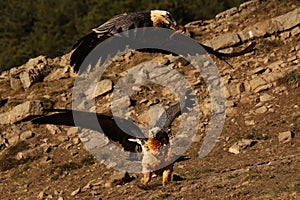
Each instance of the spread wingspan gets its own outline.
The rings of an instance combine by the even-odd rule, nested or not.
[[[136,143],[127,140],[130,138],[144,138],[144,135],[140,129],[132,122],[128,120],[124,119],[118,118],[118,122],[122,124],[122,129],[118,126],[114,118],[110,116],[105,115],[97,113],[69,110],[52,110],[58,113],[51,114],[47,116],[42,116],[38,118],[31,120],[32,124],[49,124],[58,125],[75,126],[92,130],[105,134],[111,141],[117,142],[121,144],[125,151],[135,152],[139,149]],[[96,118],[98,123],[94,123]],[[76,115],[76,117],[73,116]]]

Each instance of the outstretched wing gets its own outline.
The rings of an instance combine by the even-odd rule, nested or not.
[[[102,133],[112,141],[117,142],[121,144],[125,151],[136,152],[140,152],[141,150],[137,143],[127,140],[130,138],[142,138],[145,136],[140,129],[132,122],[128,120],[119,118],[118,121],[121,125],[122,129],[118,126],[114,118],[109,116],[97,113],[93,113],[80,111],[68,110],[52,110],[58,113],[51,114],[47,116],[42,116],[37,118],[30,121],[34,124],[49,124],[58,125],[75,126],[92,130]],[[96,116],[98,123],[92,123]],[[76,115],[76,123],[75,123],[73,115]]]
[[[170,127],[173,121],[180,115],[183,110],[183,112],[187,111],[187,108],[191,108],[192,104],[193,106],[195,102],[195,96],[191,94],[191,90],[187,90],[183,99],[179,102],[167,109],[165,113],[164,111],[161,116],[159,118],[155,125],[155,127],[159,127],[161,129],[165,132],[168,132],[168,130]]]
[[[86,35],[77,41],[77,42],[73,47],[74,51],[71,56],[70,60],[70,64],[74,66],[74,72],[78,72],[81,65],[84,60],[91,51],[99,44],[113,35],[132,29],[142,27],[148,27],[153,26],[150,15],[150,11],[142,11],[138,12],[127,13],[121,14],[114,17],[103,24],[93,29],[92,28],[92,32]]]

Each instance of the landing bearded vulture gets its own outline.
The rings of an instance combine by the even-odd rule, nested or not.
[[[149,131],[148,136],[145,136],[138,126],[128,120],[119,118],[123,124],[126,124],[126,130],[130,132],[129,134],[125,132],[120,128],[118,126],[115,121],[116,117],[109,116],[104,114],[96,113],[97,118],[102,130],[99,130],[99,125],[97,124],[89,123],[91,118],[95,117],[95,113],[91,113],[87,112],[70,110],[51,110],[56,113],[35,118],[30,121],[34,124],[48,124],[59,125],[76,126],[100,132],[102,132],[108,139],[121,145],[125,151],[140,153],[143,155],[142,161],[142,165],[144,177],[144,185],[147,186],[151,178],[152,173],[163,176],[162,184],[165,185],[170,181],[170,177],[172,173],[174,163],[190,159],[184,156],[173,154],[170,146],[170,142],[174,136],[171,132],[170,128],[173,121],[183,112],[188,112],[188,109],[194,105],[195,101],[195,96],[191,94],[191,90],[188,90],[185,94],[184,98],[164,112],[158,119],[153,128]],[[75,124],[72,111],[83,119]]]

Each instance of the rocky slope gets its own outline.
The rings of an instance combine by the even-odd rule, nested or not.
[[[204,77],[182,58],[160,53],[146,53],[131,51],[122,56],[115,58],[105,72],[98,86],[95,105],[82,105],[86,110],[109,113],[111,93],[118,80],[132,67],[149,63],[157,63],[179,71],[191,85],[197,96],[200,109],[199,129],[185,155],[190,156],[190,160],[175,164],[173,181],[165,187],[161,186],[160,176],[152,179],[150,188],[146,190],[138,187],[142,177],[139,173],[125,174],[103,164],[89,153],[78,136],[76,127],[46,125],[33,125],[27,120],[35,116],[43,114],[47,108],[72,109],[72,89],[76,76],[69,65],[69,54],[56,58],[39,57],[31,59],[23,65],[0,74],[1,89],[0,106],[0,193],[1,199],[192,199],[300,199],[300,89],[300,43],[300,2],[295,0],[281,1],[265,1],[253,0],[219,14],[213,19],[205,21],[200,20],[189,23],[186,27],[196,40],[221,51],[229,52],[237,50],[253,40],[257,43],[254,52],[239,57],[229,58],[225,61],[212,57],[220,73],[225,86],[226,108],[226,118],[220,137],[212,150],[203,158],[198,158],[198,152],[210,127],[212,104]],[[176,96],[168,89],[157,84],[149,84],[142,87],[132,95],[117,100],[128,104],[130,117],[137,123],[144,126],[151,125],[154,115],[163,108],[167,108],[176,102]],[[184,114],[174,121],[172,128],[175,132],[179,129],[180,121],[187,116]],[[83,94],[92,99],[91,90]],[[188,131],[189,123],[184,127]]]

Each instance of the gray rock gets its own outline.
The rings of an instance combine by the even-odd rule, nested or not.
[[[223,48],[229,47],[237,44],[241,41],[240,40],[239,36],[235,33],[227,33],[223,35],[221,35],[208,41],[204,42],[206,44],[210,46],[214,49],[217,50]]]
[[[35,101],[28,101],[14,107],[14,108],[7,112],[2,114],[0,114],[0,118],[2,119],[0,122],[0,124],[10,124],[15,123],[29,117],[34,116],[41,115],[43,114],[43,110],[41,101],[37,100],[33,100]]]
[[[300,8],[296,9],[283,15],[261,22],[259,22],[252,26],[246,28],[238,33],[238,34],[242,40],[242,41],[246,41],[254,37],[262,37],[266,35],[267,34],[273,34],[273,33],[285,31],[297,26],[300,22]]]
[[[62,135],[60,135],[56,138],[61,142],[69,141],[69,137],[66,135],[60,134]]]
[[[58,134],[56,133],[61,133],[61,132],[60,128],[55,125],[50,124],[46,124],[46,129],[53,135]]]
[[[70,68],[68,67],[62,67],[64,68],[59,68],[47,75],[44,79],[44,81],[51,81],[58,80],[66,78],[69,78],[70,76]]]
[[[13,89],[17,89],[21,87],[28,88],[34,83],[40,80],[44,76],[45,76],[48,71],[47,69],[50,68],[50,67],[45,56],[38,56],[38,57],[30,59],[27,63],[21,66],[16,68],[12,68],[9,73],[10,75],[10,80],[11,88]]]
[[[71,137],[77,136],[78,132],[78,127],[71,127],[67,129],[67,134],[70,138]]]
[[[255,5],[259,4],[260,0],[249,0],[251,1],[247,1],[244,3],[240,4],[239,9],[240,11],[247,8],[257,6]]]
[[[257,93],[258,93],[262,91],[264,91],[272,87],[274,85],[272,83],[268,83],[270,84],[262,85],[258,87],[252,92]]]
[[[277,31],[277,27],[272,24],[271,20],[267,20],[265,21],[256,23],[255,25],[248,27],[243,30],[239,32],[238,33],[238,34],[242,40],[242,41],[246,41],[255,37],[262,37],[266,35],[267,33],[271,34]]]
[[[95,85],[90,87],[89,88],[85,93],[86,97],[87,100],[91,100],[108,92],[112,90],[112,88],[113,90],[112,81],[108,79],[104,79],[99,82],[95,83]]]
[[[267,112],[268,110],[268,108],[267,107],[263,105],[263,106],[260,107],[255,110],[255,113],[258,114],[263,114]]]
[[[95,93],[95,97],[97,97],[111,91],[113,89],[113,85],[112,81],[108,79],[103,79],[105,80],[100,80],[102,81],[98,82],[97,87],[97,89]]]
[[[246,126],[251,126],[255,125],[255,121],[253,120],[245,120],[244,122]]]
[[[226,108],[226,115],[231,117],[236,115],[238,110],[237,109],[233,107],[228,107],[230,108]]]
[[[263,102],[270,101],[274,99],[275,97],[268,94],[262,94],[260,97],[260,101]]]
[[[257,141],[249,139],[242,139],[242,140],[237,142],[230,147],[228,151],[231,153],[235,154],[239,154],[241,151],[242,150],[243,150],[256,144]]]
[[[11,71],[9,75],[10,81],[10,87],[14,90],[21,88],[23,86],[21,81],[19,77],[14,74],[13,71],[17,70],[15,69],[17,68],[13,68],[9,71]]]
[[[279,142],[284,143],[290,142],[294,136],[294,133],[290,131],[284,131],[286,132],[282,132],[278,134],[278,138]]]
[[[274,18],[272,19],[272,23],[277,25],[278,26],[278,30],[281,31],[287,30],[292,28],[295,27],[300,24],[300,8],[298,8],[292,11],[282,15]]]
[[[74,196],[80,193],[81,192],[81,188],[79,188],[75,190],[71,193],[71,196]]]
[[[28,88],[34,83],[41,79],[41,75],[42,76],[40,72],[40,69],[36,68],[29,70],[25,70],[19,74],[19,77],[22,84],[24,88]]]
[[[228,87],[229,94],[232,96],[237,96],[241,94],[241,93],[245,91],[245,89],[243,83],[231,83]]]
[[[251,74],[260,74],[264,72],[265,70],[266,72],[266,68],[264,67],[258,67],[251,71]]]
[[[39,200],[40,199],[43,199],[46,195],[44,191],[41,191],[38,195]]]
[[[274,72],[266,74],[265,74],[262,76],[261,77],[265,80],[270,83],[274,83],[275,82],[280,78],[284,76],[284,73],[283,73],[279,71],[278,72]]]
[[[259,86],[263,86],[267,84],[267,82],[263,79],[262,78],[257,76],[258,77],[256,77],[251,80],[250,80],[249,84],[252,91],[253,91],[259,87]]]
[[[28,130],[29,131],[26,131],[20,134],[20,140],[24,140],[29,139],[33,137],[34,137],[34,133],[32,131]]]

